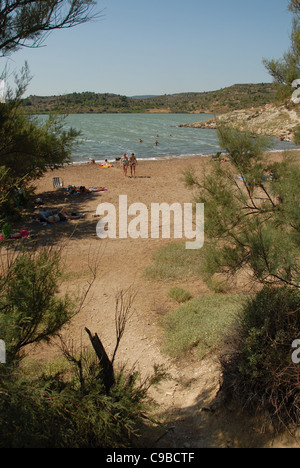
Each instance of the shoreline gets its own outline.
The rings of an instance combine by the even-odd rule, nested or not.
[[[197,154],[177,155],[166,155],[154,157],[137,157],[137,162],[156,162],[170,160],[196,158],[200,158],[207,159],[211,158],[216,153],[208,153],[207,154],[201,153]],[[300,146],[295,148],[279,149],[271,149],[266,151],[265,154],[272,154],[290,152],[300,152]],[[89,160],[72,161],[63,165],[62,167],[74,166],[85,165],[83,166],[90,165],[94,165],[90,162],[93,158],[88,157]],[[112,159],[107,159],[110,164],[118,164],[120,160]],[[97,164],[104,163],[105,159],[97,159],[95,162],[96,166]],[[220,150],[220,155],[224,156],[228,154]]]
[[[196,158],[194,157],[201,158],[208,158],[212,157],[213,153],[209,153],[211,154],[199,154],[177,155],[172,155],[153,157],[144,157],[146,158],[141,157],[137,157],[137,161],[142,162],[153,162],[177,159]],[[90,161],[94,158],[88,158],[91,160],[87,161],[73,161],[67,164],[66,165],[66,166],[73,165],[93,165]],[[96,165],[105,162],[105,159],[94,160]],[[107,159],[109,163],[119,163],[119,160],[113,159]]]

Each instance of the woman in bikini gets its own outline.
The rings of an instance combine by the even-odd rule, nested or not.
[[[135,155],[133,154],[135,153],[132,153],[129,159],[129,163],[131,172],[131,177],[133,174],[135,178],[135,169],[137,164],[137,160]]]
[[[121,157],[120,164],[122,168],[123,166],[123,171],[125,176],[127,176],[128,165],[129,163],[126,153],[124,153],[122,159]]]

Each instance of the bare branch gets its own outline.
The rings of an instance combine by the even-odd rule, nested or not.
[[[131,285],[126,291],[122,289],[117,291],[115,295],[115,316],[116,338],[116,344],[112,359],[112,363],[113,363],[121,340],[124,334],[126,325],[128,321],[132,315],[132,311],[131,311],[133,303],[136,297],[136,292]]]

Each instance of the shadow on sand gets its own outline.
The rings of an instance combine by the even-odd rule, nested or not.
[[[208,406],[205,405],[211,390],[209,389],[198,395],[193,405],[182,408],[174,406],[171,410],[159,414],[159,421],[167,421],[163,426],[151,427],[146,424],[140,429],[141,437],[136,441],[136,446],[140,448],[190,449],[207,448],[259,448],[272,447],[274,436],[271,432],[266,431],[256,418],[223,404],[218,397]]]
[[[30,238],[17,241],[6,242],[6,246],[12,247],[17,250],[24,247],[33,248],[37,246],[43,246],[56,245],[66,241],[71,238],[85,241],[88,239],[97,238],[96,230],[97,220],[93,211],[86,211],[86,204],[89,199],[101,200],[101,192],[97,193],[89,193],[77,196],[71,195],[67,196],[66,189],[58,189],[40,194],[38,198],[42,199],[43,203],[34,205],[30,213],[26,216],[24,221],[17,223],[13,226],[14,230],[27,229],[30,233]],[[63,208],[67,208],[72,205],[72,212],[84,216],[77,220],[69,220],[51,224],[40,223],[32,219],[32,216],[40,211],[47,211],[58,212]]]

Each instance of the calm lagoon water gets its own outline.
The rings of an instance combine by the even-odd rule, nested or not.
[[[66,117],[65,126],[74,128],[82,132],[72,152],[72,162],[88,162],[91,158],[100,163],[106,159],[112,161],[126,153],[128,154],[135,153],[138,159],[159,159],[163,157],[174,157],[196,155],[206,156],[220,151],[216,130],[178,127],[182,124],[188,124],[209,119],[212,115],[204,114],[94,114],[74,114]],[[294,148],[294,144],[274,139],[274,150]],[[154,144],[156,139],[159,145]]]

